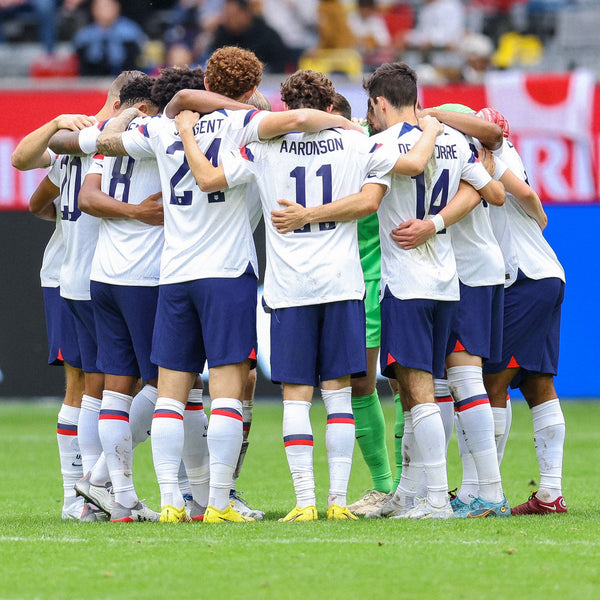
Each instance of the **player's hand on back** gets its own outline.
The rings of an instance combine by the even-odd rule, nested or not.
[[[291,232],[302,227],[307,223],[306,216],[306,209],[297,203],[285,199],[281,199],[277,202],[285,208],[279,211],[275,210],[271,211],[272,219],[272,223],[278,232],[282,234]]]
[[[435,226],[433,222],[429,220],[424,221],[419,219],[411,219],[397,226],[390,234],[396,244],[405,250],[408,250],[416,248],[425,242],[435,233]]]
[[[67,129],[73,131],[77,131],[93,125],[98,121],[94,117],[81,114],[63,114],[56,117],[57,129]]]
[[[425,129],[432,128],[436,128],[438,136],[442,134],[444,130],[444,125],[436,118],[430,115],[426,115],[419,118],[419,124],[420,128],[424,131]]]
[[[183,129],[191,129],[195,126],[198,121],[200,116],[198,112],[188,110],[184,110],[175,115],[175,122],[178,129],[180,131]]]
[[[159,192],[149,196],[137,206],[136,219],[149,225],[160,226],[164,225],[164,216],[163,205],[159,201],[163,193]]]

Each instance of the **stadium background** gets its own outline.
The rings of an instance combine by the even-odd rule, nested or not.
[[[600,382],[595,374],[600,355],[600,321],[597,315],[600,294],[597,233],[600,215],[600,89],[589,72],[577,71],[572,73],[552,74],[501,73],[491,78],[483,86],[457,85],[421,88],[422,106],[433,106],[446,102],[462,102],[476,109],[491,104],[505,113],[511,124],[511,137],[522,156],[531,182],[542,198],[550,222],[544,233],[567,271],[567,286],[563,310],[560,371],[555,384],[561,397],[600,397]],[[69,88],[39,81],[20,83],[22,87],[0,89],[0,396],[7,399],[63,395],[63,370],[47,366],[47,347],[39,270],[43,249],[52,232],[53,224],[36,219],[27,213],[28,199],[45,172],[20,173],[11,167],[10,156],[18,141],[27,133],[60,113],[75,112],[94,114],[104,101],[108,81],[92,80],[82,84],[69,82]],[[257,392],[259,397],[280,395],[279,388],[270,382],[268,368],[268,319],[259,309],[259,374]],[[359,84],[343,79],[335,87],[350,100],[355,116],[364,116],[366,97]],[[268,78],[261,87],[277,111],[279,78]],[[256,236],[260,260],[264,264],[262,224]]]

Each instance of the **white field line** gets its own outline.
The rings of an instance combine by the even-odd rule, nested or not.
[[[157,545],[187,542],[192,543],[208,543],[212,545],[229,544],[231,540],[208,540],[198,537],[169,539],[148,537],[144,536],[139,539],[125,540],[121,538],[105,538],[94,540],[72,537],[57,537],[35,536],[28,537],[14,536],[0,536],[0,543],[5,542],[38,543],[93,544],[98,542],[120,544],[153,544]],[[409,538],[398,538],[392,542],[376,538],[366,538],[363,536],[355,538],[336,539],[320,538],[304,539],[300,540],[295,538],[250,538],[246,544],[292,544],[297,545],[305,543],[310,544],[332,543],[337,544],[374,544],[393,545],[410,542]],[[600,547],[600,540],[537,540],[529,542],[536,545],[555,546],[563,548],[567,546]],[[479,539],[480,540],[454,540],[452,543],[468,546],[473,545],[502,546],[514,544],[520,544],[527,540],[502,540],[504,541]],[[440,545],[448,545],[448,539],[426,541],[420,540],[419,544]]]

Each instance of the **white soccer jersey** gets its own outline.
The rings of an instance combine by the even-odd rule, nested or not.
[[[60,195],[53,202],[56,212],[55,229],[45,248],[40,273],[41,287],[55,288],[59,286],[60,280],[60,272],[64,254],[64,244],[62,232],[62,224],[60,208]],[[52,166],[47,175],[50,181],[55,185],[60,188],[60,168],[58,162],[56,162],[56,156],[52,151],[51,156]]]
[[[222,161],[229,186],[255,180],[259,188],[265,222],[267,262],[264,284],[264,301],[271,308],[312,305],[345,300],[364,298],[364,283],[357,242],[356,221],[308,224],[300,230],[282,235],[272,226],[271,211],[281,209],[278,200],[284,198],[308,207],[329,203],[359,191],[366,182],[389,184],[389,179],[369,175],[382,170],[380,162],[390,165],[382,171],[386,173],[395,161],[370,150],[376,145],[361,133],[334,129],[317,133],[291,133],[265,143],[257,143],[225,156]]]
[[[135,158],[156,157],[161,178],[165,219],[164,231],[165,243],[161,261],[160,284],[175,283],[217,277],[235,278],[243,274],[250,263],[257,274],[258,266],[246,200],[246,188],[242,186],[208,194],[201,192],[189,168],[181,140],[174,121],[162,116],[151,118],[147,124],[123,134],[123,142],[128,154]],[[220,110],[201,118],[195,128],[195,136],[200,148],[214,165],[218,165],[223,154],[258,139],[258,124],[268,113],[252,110],[234,111]]]
[[[74,300],[90,300],[90,273],[92,260],[98,235],[99,219],[80,211],[78,207],[78,197],[82,182],[93,159],[93,155],[81,156],[70,156],[62,155],[57,160],[60,166],[61,178],[61,213],[62,225],[65,247],[65,254],[60,274],[60,282],[61,296]],[[80,140],[98,136],[100,132],[100,123],[80,131]]]
[[[158,285],[160,267],[160,260],[164,243],[163,227],[150,225],[134,219],[103,218],[100,223],[98,239],[91,269],[91,280],[112,284],[131,286],[153,286]],[[101,190],[121,202],[138,205],[151,195],[161,191],[160,180],[156,160],[151,158],[137,160],[131,157],[102,157],[98,156],[94,161],[88,172],[102,175]],[[133,129],[148,122],[149,116],[133,120],[128,129]]]
[[[382,257],[381,276],[381,294],[387,286],[396,298],[407,299],[459,300],[459,285],[450,235],[440,232],[415,249],[403,250],[390,238],[390,232],[399,224],[414,218],[423,219],[438,213],[456,193],[461,179],[480,189],[492,179],[473,153],[464,136],[452,128],[445,126],[444,133],[437,138],[435,153],[436,169],[432,180],[428,181],[424,173],[414,177],[393,175],[390,193],[383,200],[378,211]],[[375,141],[397,146],[401,154],[408,152],[420,137],[422,131],[417,127],[402,122],[371,138]]]
[[[462,283],[472,287],[505,284],[505,266],[502,252],[493,232],[487,203],[482,200],[471,212],[458,222],[449,228],[459,278]],[[476,141],[466,135],[466,140],[478,150]]]
[[[564,270],[553,250],[546,240],[537,222],[526,213],[512,195],[507,192],[505,206],[506,222],[500,211],[493,211],[491,215],[495,233],[499,238],[503,252],[508,256],[516,255],[518,266],[527,277],[535,280],[554,277],[565,281],[565,275]],[[518,177],[524,181],[528,180],[520,157],[514,147],[508,140],[504,140],[503,146],[493,154],[501,159],[504,164]],[[507,227],[510,229],[510,239],[504,233]],[[507,284],[514,282],[514,276]],[[508,244],[512,238],[512,247]]]

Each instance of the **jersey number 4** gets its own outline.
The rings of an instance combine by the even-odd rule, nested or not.
[[[306,208],[306,167],[297,167],[289,173],[296,183],[296,203]],[[332,199],[332,170],[330,164],[323,164],[316,172],[316,176],[322,178],[322,203],[325,204],[331,203]],[[323,222],[319,224],[319,231],[326,231],[334,229],[336,226],[335,222]],[[305,226],[294,231],[296,233],[305,233],[311,231],[311,224],[307,223]]]

